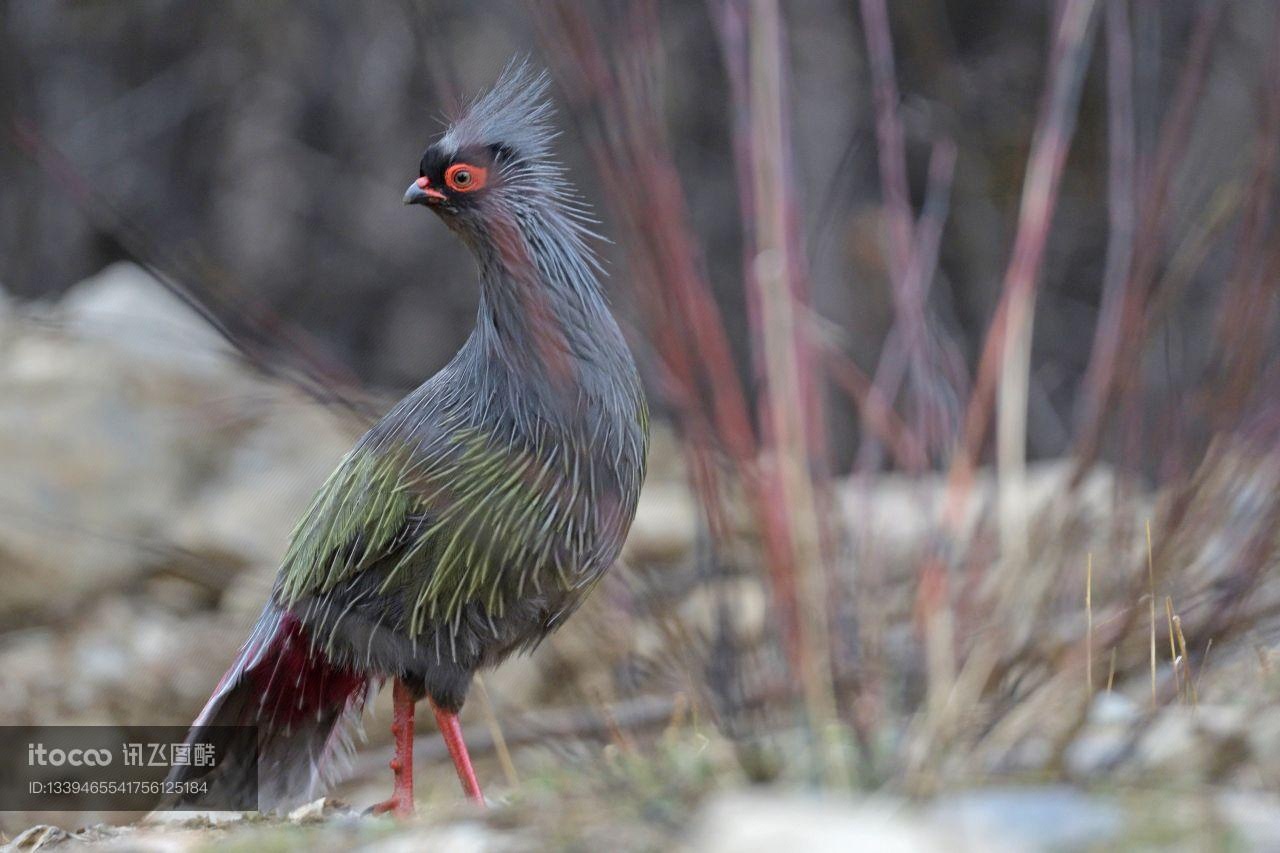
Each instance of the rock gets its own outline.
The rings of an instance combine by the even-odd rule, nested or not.
[[[1084,780],[1111,769],[1121,762],[1128,753],[1133,743],[1133,735],[1130,730],[1120,727],[1107,727],[1096,729],[1089,729],[1079,734],[1065,750],[1064,761],[1066,771],[1073,780]]]
[[[1217,796],[1217,815],[1231,827],[1234,836],[1243,842],[1242,849],[1265,851],[1280,851],[1280,799],[1272,794],[1241,790],[1223,792]]]
[[[0,717],[8,724],[24,724],[36,721],[30,718],[34,709],[39,707],[39,700],[50,691],[58,689],[63,671],[57,666],[54,648],[57,639],[53,631],[45,629],[28,629],[0,635],[0,669],[5,675],[5,689],[0,691]]]
[[[237,810],[157,810],[148,814],[140,821],[129,829],[154,828],[166,833],[172,833],[169,838],[180,839],[183,835],[173,831],[177,830],[198,831],[219,827],[223,828],[243,825],[259,819],[257,813]]]
[[[918,476],[893,474],[877,477],[870,483],[855,477],[840,483],[835,490],[846,528],[861,539],[874,542],[887,559],[912,558],[922,543],[931,541],[948,497],[947,474],[929,474]],[[1099,465],[1089,472],[1076,491],[1068,487],[1074,464],[1073,460],[1053,460],[1029,465],[1019,500],[1013,502],[1030,518],[1075,513],[1097,522],[1109,519],[1114,493],[1114,479],[1110,470]],[[997,498],[998,484],[996,474],[987,468],[977,472],[958,527],[962,541],[970,535],[980,520],[989,516],[989,508]],[[1131,495],[1133,511],[1142,518],[1145,497]]]
[[[144,724],[186,724],[203,703],[244,636],[228,630],[224,619],[214,612],[179,614],[120,592],[83,606],[76,621],[52,628],[30,629],[0,635],[0,672],[4,673],[5,689],[0,691],[0,717],[8,724],[100,724],[105,720]]]
[[[267,566],[273,573],[287,545],[288,536],[320,486],[350,448],[356,436],[325,409],[279,390],[268,409],[236,439],[196,495],[185,505],[170,534],[177,545],[192,554],[238,567]]]
[[[1095,696],[1089,709],[1085,726],[1064,752],[1064,761],[1067,772],[1073,779],[1084,780],[1101,773],[1108,772],[1123,760],[1132,750],[1137,734],[1136,728],[1142,716],[1137,706],[1123,694],[1112,692],[1101,692]]]
[[[1126,816],[1117,805],[1065,786],[980,789],[943,798],[926,811],[933,821],[956,828],[960,837],[974,839],[993,837],[1005,839],[1017,849],[1094,849],[1114,842],[1124,829]]]
[[[1264,757],[1270,762],[1272,768],[1276,768],[1280,758],[1280,708],[1271,706],[1261,709],[1251,717],[1246,733],[1250,749],[1255,756]]]
[[[693,552],[698,526],[698,510],[692,495],[681,482],[659,482],[649,479],[643,488],[635,520],[623,550],[623,559],[637,564],[670,563],[686,557]]]
[[[737,794],[719,795],[704,806],[692,829],[689,848],[707,853],[775,853],[779,850],[805,851],[809,853],[843,853],[864,850],[880,853],[926,853],[948,851],[1000,851],[1017,849],[989,832],[967,837],[938,822],[923,820],[905,804],[888,800],[856,802],[798,795]]]
[[[1193,716],[1199,730],[1214,740],[1219,742],[1239,737],[1251,726],[1254,718],[1247,707],[1236,705],[1223,705],[1201,704],[1192,709]]]
[[[1088,713],[1088,724],[1100,726],[1132,726],[1140,720],[1142,715],[1136,704],[1126,696],[1117,692],[1100,692],[1094,697]]]
[[[80,338],[112,348],[137,359],[171,366],[177,361],[183,368],[207,371],[230,371],[234,369],[230,347],[214,328],[140,267],[128,262],[117,262],[71,288],[59,302],[59,310],[69,331]]]
[[[1188,761],[1199,745],[1194,721],[1190,714],[1183,713],[1178,709],[1165,709],[1147,729],[1138,742],[1136,757],[1141,766],[1153,769],[1160,768],[1172,771],[1189,769]]]
[[[351,807],[343,801],[327,797],[323,797],[293,809],[288,815],[288,820],[292,823],[300,824],[305,823],[318,823],[337,815],[344,815],[353,813]]]
[[[694,589],[679,606],[679,614],[684,625],[704,638],[715,637],[719,629],[719,613],[722,603],[735,636],[740,642],[751,643],[759,641],[765,632],[768,603],[767,594],[759,578],[742,576],[714,581]]]
[[[0,529],[0,630],[74,614],[88,598],[169,569],[216,592],[247,565],[275,565],[299,513],[349,446],[353,431],[288,387],[263,381],[240,366],[205,322],[138,268],[119,264],[74,287],[44,322],[5,321],[14,333],[0,336]],[[191,606],[201,598],[183,593]]]
[[[0,850],[0,853],[27,853],[31,851],[44,850],[60,844],[70,838],[69,834],[58,827],[50,825],[36,825],[22,832]]]
[[[705,806],[694,826],[690,849],[720,853],[750,853],[783,849],[811,851],[988,851],[1092,849],[1115,842],[1125,828],[1125,815],[1120,807],[1067,786],[980,789],[941,798],[923,808],[889,799],[851,800],[762,793],[720,795]]]
[[[1247,708],[1238,707],[1202,705],[1198,707],[1179,706],[1166,708],[1142,734],[1135,751],[1134,762],[1139,771],[1161,773],[1166,779],[1195,782],[1215,782],[1232,771],[1250,755]]]
[[[429,850],[433,853],[502,853],[506,851],[519,851],[532,849],[528,844],[521,845],[509,834],[500,832],[477,822],[461,822],[453,824],[420,829],[410,834],[402,834],[357,848],[362,853],[416,853]]]
[[[133,362],[120,362],[98,348],[45,333],[26,330],[0,344],[0,471],[0,507],[0,582],[7,590],[0,607],[0,625],[20,611],[28,618],[71,608],[84,597],[146,573],[170,559],[165,543],[173,512],[224,450],[229,431],[213,420],[197,420],[191,416],[200,400],[224,400],[230,389],[225,384],[196,386],[180,377]]]

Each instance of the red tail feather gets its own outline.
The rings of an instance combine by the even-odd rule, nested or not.
[[[348,668],[335,665],[314,647],[307,631],[293,614],[285,614],[263,654],[261,662],[244,673],[260,697],[259,723],[281,726],[291,726],[304,719],[326,710],[344,707],[353,696],[367,686],[369,679]]]
[[[264,811],[290,806],[318,794],[333,769],[334,754],[350,743],[342,729],[356,723],[372,683],[369,677],[329,660],[297,617],[268,605],[234,663],[195,722],[188,740],[198,738],[204,726],[256,726],[256,736],[247,741],[229,740],[221,746],[227,751],[248,756],[256,738],[256,763],[243,756],[211,784],[241,788],[256,780],[260,806]],[[190,776],[190,772],[175,775],[175,781]]]

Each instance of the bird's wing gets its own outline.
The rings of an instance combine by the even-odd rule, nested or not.
[[[511,579],[510,593],[522,594],[527,583],[536,589],[548,567],[566,584],[570,582],[559,543],[576,534],[570,471],[555,448],[549,453],[522,450],[475,431],[456,434],[429,450],[387,443],[356,446],[322,487],[293,534],[281,568],[278,590],[285,604],[331,589],[356,573],[372,569],[384,574],[383,589],[404,588],[414,591],[412,627],[415,634],[439,619],[453,619],[466,603],[482,600],[491,614],[503,610],[504,577]]]
[[[382,452],[362,444],[348,454],[320,489],[292,533],[289,547],[282,562],[279,585],[285,600],[290,602],[307,595],[326,591],[399,549],[407,526],[418,513],[420,501],[403,486],[406,458],[399,452]]]

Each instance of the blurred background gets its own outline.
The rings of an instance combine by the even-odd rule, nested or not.
[[[442,366],[469,334],[477,296],[472,259],[438,221],[400,203],[424,147],[516,55],[550,69],[562,130],[556,149],[599,218],[609,295],[640,363],[657,421],[651,475],[624,559],[581,614],[535,654],[489,675],[466,720],[510,820],[485,825],[494,845],[516,824],[546,847],[627,839],[633,847],[720,843],[754,820],[793,834],[819,823],[905,832],[920,850],[965,834],[981,849],[1043,841],[1018,820],[1082,828],[1062,844],[1276,842],[1280,743],[1274,668],[1280,610],[1280,376],[1274,203],[1280,142],[1280,14],[1271,3],[1143,0],[560,2],[199,3],[13,1],[0,14],[0,723],[190,721],[258,612],[294,520],[353,439],[388,405]],[[386,709],[378,710],[341,796],[363,806],[386,784]],[[422,794],[449,816],[455,786],[446,765],[430,773]],[[876,804],[927,795],[910,827]],[[0,830],[12,836],[42,817],[72,829],[65,816],[3,815]],[[846,792],[835,801],[796,799],[818,790]]]

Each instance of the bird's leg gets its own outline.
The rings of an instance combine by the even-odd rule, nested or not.
[[[453,762],[465,794],[470,799],[483,805],[484,801],[464,740],[457,713],[443,710],[432,701],[432,706],[440,732]]]
[[[376,813],[392,812],[396,817],[408,817],[414,814],[413,783],[413,750],[415,697],[401,679],[397,678],[393,686],[393,720],[391,728],[394,740],[394,756],[390,763],[394,776],[393,794],[390,798],[373,806],[371,812]]]

